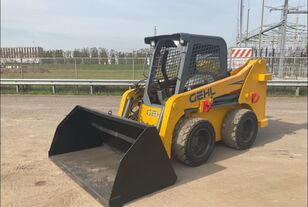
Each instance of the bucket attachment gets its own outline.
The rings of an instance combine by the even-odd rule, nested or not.
[[[145,124],[111,115],[94,111],[77,105],[64,120],[59,125],[56,130],[49,152],[50,159],[100,202],[106,206],[122,206],[124,203],[174,184],[176,180],[176,176],[156,128]]]

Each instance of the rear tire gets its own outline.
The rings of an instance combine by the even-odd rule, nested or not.
[[[257,135],[258,129],[258,123],[257,118],[254,112],[250,110],[246,109],[237,109],[228,113],[225,119],[224,120],[222,128],[222,141],[229,147],[241,150],[247,149],[251,147],[255,141]]]
[[[211,124],[207,121],[200,118],[185,118],[180,121],[177,125],[175,129],[173,142],[172,147],[172,152],[175,157],[180,161],[185,164],[192,166],[198,166],[206,162],[211,154],[214,148],[215,142],[215,133],[213,128]]]

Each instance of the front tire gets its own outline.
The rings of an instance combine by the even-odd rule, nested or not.
[[[241,150],[247,149],[251,147],[255,141],[257,135],[258,129],[258,123],[257,118],[254,112],[248,109],[237,109],[228,113],[225,119],[224,120],[222,128],[222,141],[229,147]]]
[[[215,133],[213,128],[211,124],[207,121],[200,118],[185,118],[179,122],[175,129],[173,142],[172,147],[172,151],[174,156],[180,161],[185,164],[192,166],[198,166],[206,162],[213,151],[215,143]]]

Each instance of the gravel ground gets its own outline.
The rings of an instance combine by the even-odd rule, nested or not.
[[[260,206],[292,206],[303,207],[307,206],[307,98],[268,98],[267,107],[267,113],[270,120],[268,128],[261,129],[254,147],[248,150],[242,151],[232,150],[219,143],[207,164],[193,168],[184,166],[175,161],[172,162],[178,177],[177,183],[173,186],[131,202],[127,206],[153,207],[162,206],[197,206],[226,206],[230,207],[235,206],[251,207]],[[102,206],[97,201],[81,188],[49,160],[47,155],[56,126],[68,113],[77,104],[103,111],[111,110],[116,111],[119,104],[120,97],[71,96],[29,96],[1,95],[1,206],[75,206]]]

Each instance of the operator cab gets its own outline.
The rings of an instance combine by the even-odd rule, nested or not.
[[[145,44],[151,44],[154,49],[144,96],[144,103],[151,105],[164,105],[168,98],[175,94],[181,93],[215,81],[223,78],[229,76],[229,72],[227,70],[227,51],[225,41],[219,37],[197,35],[181,33],[170,35],[164,35],[145,38]]]

